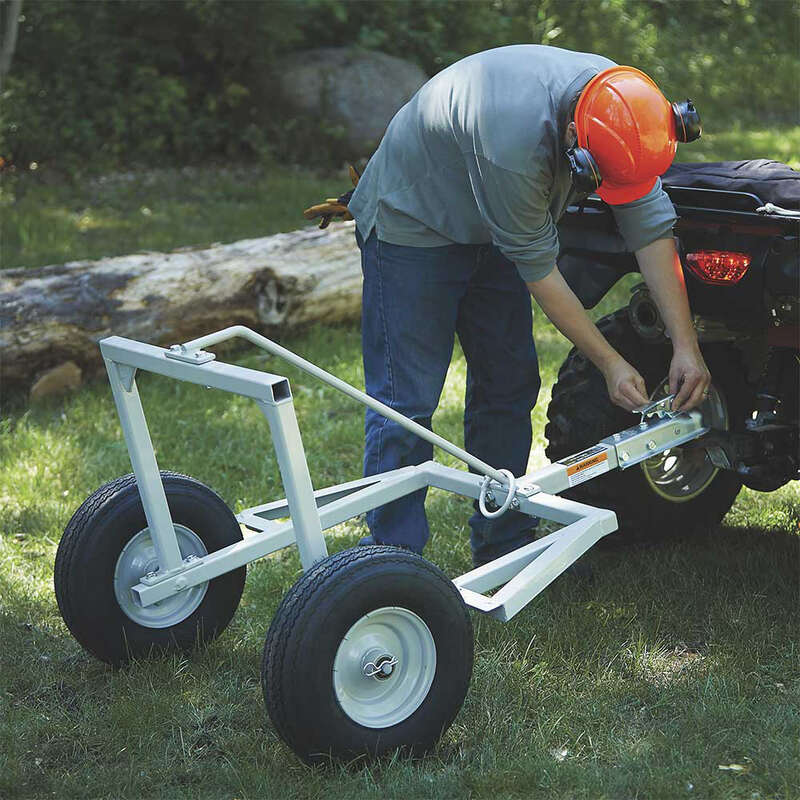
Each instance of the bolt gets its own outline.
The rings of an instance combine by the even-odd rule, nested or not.
[[[620,454],[620,460],[624,462],[629,460],[630,458],[630,454],[626,451],[622,451]]]
[[[643,421],[639,423],[639,427],[641,430],[645,430],[649,427],[648,426],[647,422]]]
[[[647,442],[647,446],[648,450],[655,450],[657,446],[655,440],[651,440]]]
[[[193,554],[191,554],[184,558],[183,561],[184,563],[188,564],[193,562],[199,560],[197,555]]]
[[[674,433],[675,435],[679,435],[681,432],[681,428],[679,427],[675,427],[674,429]]]
[[[188,580],[184,577],[178,577],[175,582],[175,589],[179,591],[185,589],[187,586]]]
[[[520,505],[519,500],[515,498],[511,501],[510,507],[515,510],[519,509]]]
[[[145,578],[149,580],[154,580],[158,574],[154,571],[150,571],[146,573]]]
[[[486,502],[490,503],[494,503],[495,502],[495,498],[493,492],[489,491],[486,494],[485,498]]]

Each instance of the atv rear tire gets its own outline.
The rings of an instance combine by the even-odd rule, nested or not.
[[[696,488],[672,486],[673,496],[658,490],[652,478],[652,469],[643,464],[624,470],[616,470],[563,493],[578,501],[613,510],[618,515],[619,531],[601,540],[608,545],[661,540],[676,534],[716,526],[732,505],[742,485],[736,473],[716,469],[707,461],[707,476]],[[637,422],[636,416],[612,404],[602,374],[574,348],[562,366],[552,394],[545,433],[549,443],[546,452],[549,459],[555,461],[582,450],[607,436],[631,426]],[[668,344],[653,344],[642,341],[631,325],[626,310],[622,309],[600,320],[597,325],[606,338],[643,376],[651,395],[662,384],[669,371],[672,347]],[[711,344],[702,348],[716,390],[724,406],[728,428],[742,428],[751,392],[747,385],[738,352],[727,344]],[[708,459],[702,450],[694,450],[691,458]],[[686,489],[686,496],[680,496],[676,488]],[[685,451],[677,449],[678,458]]]

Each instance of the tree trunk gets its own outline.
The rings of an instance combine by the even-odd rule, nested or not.
[[[2,87],[4,79],[10,69],[17,42],[18,28],[19,18],[22,6],[22,0],[9,0],[7,8],[0,5],[0,20],[5,12],[5,30],[0,47],[0,88]],[[4,1],[0,0],[0,4]]]
[[[72,360],[84,373],[94,371],[102,364],[97,341],[113,334],[161,345],[176,344],[232,324],[243,324],[274,336],[314,322],[332,323],[359,318],[361,289],[360,259],[350,222],[324,230],[308,229],[198,250],[140,254],[31,269],[13,269],[0,272],[0,382],[4,389],[29,389],[40,376]]]

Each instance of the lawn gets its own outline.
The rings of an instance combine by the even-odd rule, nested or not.
[[[100,378],[64,400],[43,403],[26,410],[14,397],[0,423],[0,782],[0,797],[337,798],[702,798],[791,800],[800,797],[800,654],[797,646],[800,494],[796,483],[768,495],[745,490],[717,530],[675,532],[675,539],[660,546],[589,553],[593,581],[564,575],[507,626],[475,615],[476,668],[464,708],[433,754],[421,762],[397,757],[359,768],[308,769],[279,741],[264,712],[258,671],[264,635],[279,601],[301,572],[293,549],[250,565],[243,601],[231,625],[215,643],[192,656],[146,661],[115,672],[86,654],[64,628],[52,593],[52,563],[61,532],[75,508],[95,487],[131,469],[108,387]],[[138,381],[161,467],[189,473],[215,488],[235,510],[282,496],[266,424],[253,402],[146,375]],[[149,187],[139,173],[124,185],[119,208],[107,209],[122,231],[129,221],[131,249],[225,240],[295,225],[293,211],[342,183],[286,170],[254,180],[234,214],[235,177],[214,195],[201,175],[186,184],[187,201]],[[274,359],[246,349],[233,353],[235,362],[289,376],[315,487],[360,476],[362,414],[357,404]],[[453,576],[469,567],[468,501],[432,490],[427,504],[434,536],[425,554]],[[356,385],[363,385],[357,327],[317,328],[285,338],[282,343]],[[47,204],[34,213],[31,199],[39,191],[68,199],[68,187],[32,184],[12,224],[30,218],[32,237],[13,262],[32,264],[101,254],[78,246],[84,239],[59,233],[47,247],[38,241]],[[543,429],[549,392],[568,345],[538,313],[534,322],[544,384],[534,415],[533,467],[544,464]],[[438,433],[460,443],[465,363],[457,349],[434,425]],[[149,240],[140,227],[159,213],[155,198],[174,210],[181,240]],[[366,531],[360,518],[330,532],[329,551],[351,547]],[[255,186],[285,186],[276,201],[258,198]],[[626,301],[622,286],[598,310],[605,313]],[[106,210],[100,189],[97,214]]]
[[[216,241],[227,242],[303,227],[302,209],[325,197],[337,196],[350,186],[345,169],[336,174],[317,173],[291,166],[253,163],[249,165],[208,165],[169,169],[141,169],[105,175],[85,175],[66,180],[54,165],[45,164],[12,176],[6,173],[0,191],[0,268],[39,266],[79,259],[119,255],[146,250],[162,251],[184,246],[206,246]],[[706,133],[700,141],[679,146],[678,161],[711,161],[774,157],[800,170],[800,126],[763,130],[731,130]]]

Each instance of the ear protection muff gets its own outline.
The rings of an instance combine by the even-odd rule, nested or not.
[[[578,193],[587,195],[597,190],[603,181],[598,165],[588,150],[576,145],[566,150],[565,154],[569,162],[572,182],[574,188]]]
[[[700,116],[695,107],[692,100],[687,98],[684,102],[675,102],[671,104],[675,124],[676,136],[679,142],[685,143],[693,141],[701,137],[702,128]]]

